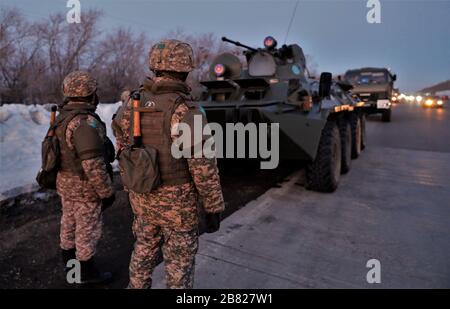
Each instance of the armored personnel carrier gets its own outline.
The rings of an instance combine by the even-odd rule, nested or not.
[[[304,54],[302,49],[298,44],[284,45],[278,48],[276,40],[269,36],[264,39],[264,48],[254,48],[223,37],[222,40],[243,48],[246,61],[245,66],[236,55],[225,53],[217,56],[210,65],[210,79],[200,83],[206,88],[201,99],[198,103],[207,115],[208,122],[218,123],[222,125],[240,123],[244,125],[253,123],[258,124],[264,123],[279,125],[279,154],[281,159],[291,159],[300,160],[306,163],[306,189],[324,192],[331,192],[337,189],[341,173],[349,172],[351,159],[358,156],[363,146],[363,126],[364,112],[361,105],[350,97],[344,84],[340,85],[333,82],[331,73],[323,72],[318,80],[309,78]],[[273,141],[274,137],[267,133],[269,142],[273,146],[278,146]]]

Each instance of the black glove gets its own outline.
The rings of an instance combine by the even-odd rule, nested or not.
[[[106,210],[108,208],[114,203],[115,199],[115,194],[110,195],[112,196],[102,199],[102,207],[101,205],[102,212]]]
[[[220,226],[221,213],[206,213],[205,216],[206,229],[206,233],[213,233],[219,230]]]

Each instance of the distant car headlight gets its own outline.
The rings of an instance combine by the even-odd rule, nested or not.
[[[397,101],[397,97],[393,96],[395,97],[392,97],[392,101],[395,101],[393,102]]]
[[[426,105],[429,106],[433,105],[433,100],[431,99],[427,99],[425,102]]]
[[[416,99],[417,102],[421,102],[423,98],[421,97],[423,96],[417,96]]]
[[[438,100],[437,103],[439,105],[443,105],[443,101],[442,100]]]

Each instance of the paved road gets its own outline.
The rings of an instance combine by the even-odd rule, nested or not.
[[[395,106],[392,123],[382,123],[378,116],[368,120],[368,146],[359,159],[355,161],[349,174],[343,177],[338,191],[332,194],[320,194],[307,191],[302,187],[303,173],[291,165],[266,173],[227,169],[228,173],[222,173],[222,182],[230,216],[223,221],[221,231],[211,235],[202,235],[197,263],[196,288],[226,288],[379,287],[450,287],[450,138],[449,110],[426,110],[412,106]],[[42,201],[33,194],[16,201],[4,209],[0,217],[0,287],[30,288],[69,287],[64,283],[59,262],[58,237],[59,205],[55,197]],[[99,246],[98,260],[104,268],[113,270],[117,279],[107,287],[124,288],[128,280],[128,264],[133,241],[130,227],[131,215],[125,194],[121,193],[115,206],[105,214],[104,237]],[[382,284],[373,286],[366,283],[366,261],[372,258],[380,259],[382,269]],[[155,272],[155,287],[164,287],[162,265]],[[265,191],[292,171],[296,171],[287,181],[261,195]],[[257,199],[242,207],[258,195]]]
[[[376,117],[371,118],[367,124],[369,144],[361,157],[354,161],[351,172],[342,178],[339,189],[334,194],[323,194],[307,191],[300,185],[303,180],[302,172],[297,172],[279,188],[273,188],[224,221],[220,233],[201,236],[200,249],[197,261],[196,288],[203,288],[385,288],[450,288],[450,139],[449,110],[426,110],[413,106],[395,106],[392,123],[383,123]],[[366,280],[366,262],[374,258],[381,262],[381,284],[368,284]],[[155,275],[156,287],[164,287],[163,272],[161,264]]]
[[[380,146],[385,147],[444,152],[450,152],[450,107],[439,109],[423,108],[416,105],[408,104],[394,106],[391,123],[381,123],[381,116],[371,116],[367,130],[369,140],[368,142],[371,147],[376,147]]]

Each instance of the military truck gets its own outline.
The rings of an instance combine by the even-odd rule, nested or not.
[[[267,123],[279,125],[279,148],[280,158],[300,160],[306,163],[306,189],[324,192],[332,192],[337,188],[341,173],[346,173],[350,168],[351,157],[356,158],[362,149],[362,144],[364,113],[362,105],[345,98],[337,99],[342,89],[333,84],[331,73],[326,72],[322,73],[319,80],[309,78],[303,49],[297,44],[284,45],[278,48],[276,40],[270,36],[265,38],[263,48],[254,48],[223,37],[222,40],[243,48],[246,61],[245,67],[237,56],[227,53],[218,55],[210,65],[210,79],[201,82],[205,89],[199,104],[206,114],[208,121],[224,125],[228,123]],[[269,142],[273,138],[268,134]]]
[[[391,122],[392,106],[392,102],[394,83],[396,80],[396,75],[391,73],[389,69],[383,68],[366,67],[364,68],[348,70],[345,74],[345,80],[353,86],[352,92],[360,97],[360,99],[366,103],[366,112],[370,114],[381,113],[383,122]]]

